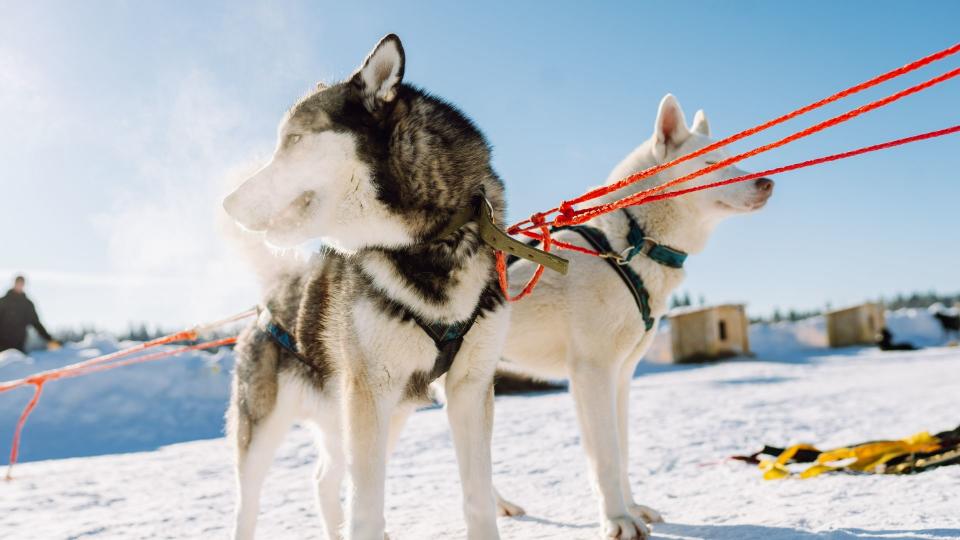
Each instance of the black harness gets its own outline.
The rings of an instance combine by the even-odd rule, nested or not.
[[[467,320],[450,324],[427,322],[413,312],[398,304],[408,317],[414,321],[434,342],[438,351],[430,376],[431,382],[449,371],[466,335],[475,323],[479,313],[479,306]],[[305,366],[317,373],[317,367],[300,352],[295,336],[279,324],[268,308],[264,307],[257,307],[260,314],[257,323],[259,329],[266,334],[278,345]]]
[[[449,223],[439,231],[434,238],[443,238],[455,232],[468,223],[473,222],[477,223],[480,239],[492,248],[505,251],[544,265],[562,273],[566,273],[567,261],[555,255],[538,250],[512,238],[496,227],[490,202],[481,196],[476,199],[473,205],[461,209],[454,213]],[[394,302],[406,319],[412,319],[434,342],[438,351],[430,377],[434,380],[449,371],[463,343],[464,338],[476,321],[480,312],[480,301],[469,319],[452,323],[428,322],[402,304]],[[282,348],[303,364],[315,372],[320,372],[299,350],[295,336],[278,323],[267,308],[262,307],[258,321],[258,328],[265,333]]]
[[[614,251],[606,235],[599,229],[585,225],[553,227],[552,231],[572,230],[583,237],[600,255],[617,274],[628,288],[638,307],[647,331],[651,330],[655,322],[651,312],[649,294],[640,275],[627,264],[638,254],[643,254],[659,264],[673,268],[681,269],[688,255],[684,252],[658,243],[647,236],[640,225],[628,211],[621,209],[628,221],[627,248],[620,252]],[[507,264],[511,264],[519,259],[511,258]],[[539,241],[533,240],[530,245],[537,245]]]

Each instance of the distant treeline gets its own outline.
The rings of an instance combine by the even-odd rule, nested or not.
[[[111,335],[119,341],[149,341],[177,331],[143,323],[131,323],[126,330],[119,332],[108,332],[91,325],[83,325],[71,328],[58,328],[54,334],[57,339],[63,342],[79,342],[88,334],[104,334]],[[203,339],[218,339],[231,336],[236,334],[236,329],[224,329],[204,334]]]

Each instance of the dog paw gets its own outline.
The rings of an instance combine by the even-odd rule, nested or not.
[[[497,502],[497,512],[498,516],[507,517],[516,517],[525,515],[526,513],[525,509],[508,501],[503,500]]]
[[[663,523],[664,521],[660,513],[649,507],[635,503],[628,506],[628,510],[633,516],[641,519],[649,524],[654,523]]]
[[[503,498],[497,493],[495,496],[498,516],[505,517],[516,517],[525,515],[526,513],[525,509]]]
[[[618,540],[649,540],[650,528],[639,518],[631,516],[617,516],[605,518],[604,533],[606,538]]]

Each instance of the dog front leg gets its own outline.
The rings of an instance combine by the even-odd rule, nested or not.
[[[385,536],[384,498],[386,455],[390,421],[389,400],[384,395],[378,395],[363,381],[354,378],[345,390],[345,435],[348,466],[351,481],[348,508],[348,522],[346,536],[347,540],[383,540]]]
[[[621,474],[620,439],[618,432],[616,393],[618,370],[602,361],[595,364],[585,361],[573,361],[571,367],[570,390],[575,402],[578,420],[580,424],[583,444],[588,458],[593,485],[600,499],[600,508],[605,535],[620,540],[634,540],[648,537],[649,529],[640,518],[635,517],[629,512],[621,488]]]
[[[628,510],[631,514],[642,519],[648,523],[657,523],[663,521],[661,515],[651,508],[636,503],[633,496],[629,475],[629,416],[630,388],[636,366],[636,362],[628,359],[622,367],[618,383],[617,396],[617,414],[618,436],[620,447],[621,466],[620,470],[621,480],[621,491]]]
[[[473,379],[476,375],[468,373],[458,379],[454,379],[452,370],[446,382],[447,410],[456,452],[463,494],[463,507],[467,529],[467,538],[473,540],[493,540],[499,538],[496,520],[496,509],[493,495],[491,445],[493,417],[493,391],[492,376]]]

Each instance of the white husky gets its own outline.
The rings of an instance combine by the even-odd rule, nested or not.
[[[635,503],[628,475],[628,409],[630,384],[636,365],[653,341],[655,330],[649,332],[634,297],[621,278],[604,259],[567,251],[571,266],[568,276],[547,272],[533,295],[515,304],[504,356],[513,367],[538,377],[569,378],[593,484],[599,498],[602,525],[607,536],[621,540],[647,538],[649,530],[645,523],[662,520],[656,511]],[[626,209],[651,241],[691,255],[700,252],[717,223],[733,215],[754,211],[764,206],[773,192],[773,181],[763,178]],[[702,148],[710,143],[708,122],[703,111],[698,111],[689,130],[677,100],[669,94],[661,101],[652,137],[638,147],[611,172],[608,183]],[[668,298],[684,278],[683,270],[658,263],[644,255],[635,256],[628,264],[641,278],[649,294],[650,318],[657,322],[666,311]],[[691,160],[605,198],[605,203],[645,188],[668,181],[726,157],[719,150]],[[617,254],[628,248],[629,217],[623,212],[611,212],[588,223],[603,233]],[[520,261],[510,267],[512,284],[525,284],[536,267],[530,262]],[[681,187],[717,181],[746,173],[729,166]],[[591,248],[579,233],[564,229],[554,238]],[[498,498],[501,513],[514,514],[523,510]]]

